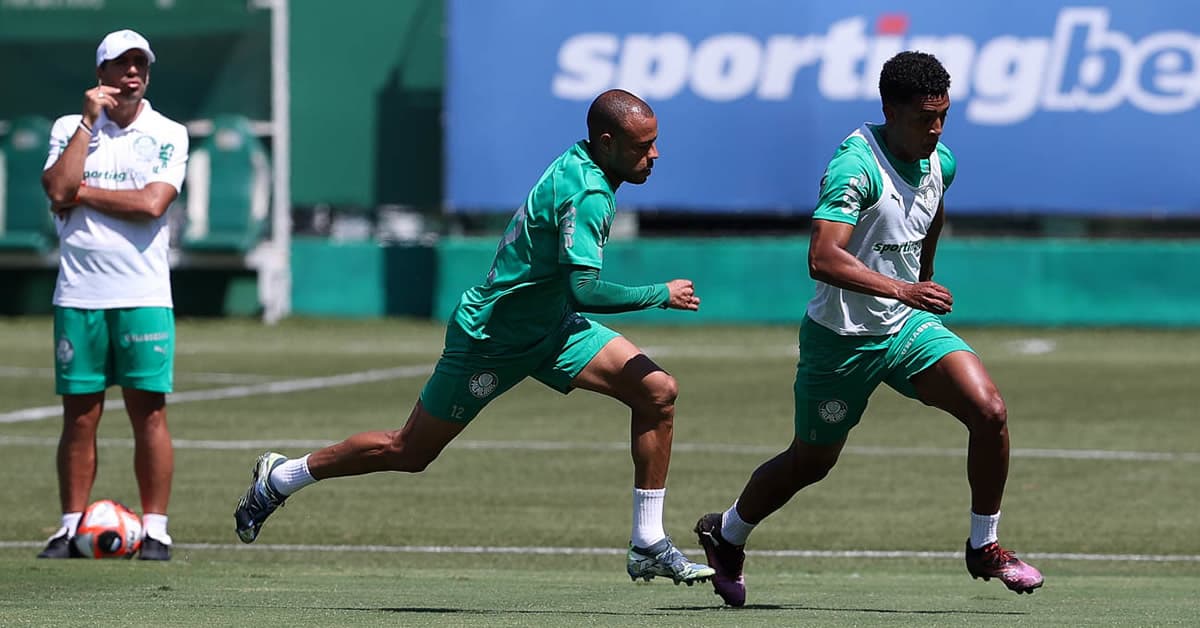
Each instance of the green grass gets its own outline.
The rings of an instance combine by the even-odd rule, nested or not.
[[[297,494],[271,521],[254,547],[239,547],[230,517],[259,447],[241,441],[336,441],[356,431],[400,426],[425,379],[414,376],[342,387],[170,405],[170,426],[178,445],[170,521],[177,553],[171,564],[35,560],[36,545],[56,528],[55,417],[0,425],[0,522],[0,625],[583,625],[1065,625],[1194,625],[1200,612],[1200,561],[1032,559],[1047,576],[1047,585],[1032,597],[968,578],[960,558],[804,558],[751,555],[748,562],[749,604],[744,610],[721,609],[710,588],[628,582],[619,551],[628,539],[630,474],[627,412],[616,402],[581,391],[564,398],[530,381],[492,404],[425,474],[414,476],[385,474],[331,481]],[[1200,373],[1200,331],[962,329],[961,334],[978,350],[1008,401],[1014,453],[1001,530],[1003,542],[1023,554],[1112,554],[1200,556],[1200,428],[1194,404]],[[945,415],[881,388],[832,476],[805,491],[754,533],[751,550],[884,550],[956,553],[968,533],[963,428]],[[755,467],[790,439],[794,327],[680,328],[629,326],[607,319],[676,376],[681,386],[666,524],[683,546],[695,548],[689,529],[701,513],[726,508]],[[180,321],[177,392],[225,388],[233,378],[253,383],[433,364],[441,347],[441,326],[411,321],[342,322],[291,320],[271,328],[249,321]],[[0,413],[58,404],[47,369],[53,365],[48,319],[0,319]],[[138,504],[127,424],[113,389],[94,495]],[[365,545],[612,548],[612,554],[566,556],[358,551]],[[1173,453],[1164,460],[1071,459],[1044,449]],[[280,545],[354,545],[354,551],[272,548]],[[1029,354],[1031,337],[1050,352]],[[281,452],[299,455],[309,448],[282,445]]]
[[[934,626],[1023,625],[1036,626],[1118,625],[1122,626],[1181,625],[1196,612],[1194,597],[1200,578],[1131,573],[1078,575],[1060,572],[1038,595],[1019,597],[965,578],[952,564],[932,564],[754,561],[751,581],[755,598],[743,609],[719,609],[707,586],[688,589],[655,582],[634,584],[614,576],[614,560],[541,558],[518,561],[445,556],[433,561],[420,555],[340,558],[257,551],[253,561],[237,552],[209,551],[166,566],[131,563],[39,563],[26,556],[3,555],[8,580],[0,616],[31,625],[79,625],[84,617],[103,625],[353,625],[556,626],[577,624],[622,626],[801,625],[843,626],[880,624]]]

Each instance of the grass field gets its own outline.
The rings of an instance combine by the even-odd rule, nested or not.
[[[440,325],[405,321],[345,322],[291,320],[272,328],[249,321],[180,321],[178,333],[177,392],[168,411],[176,449],[176,476],[170,512],[176,559],[167,564],[114,561],[40,561],[33,558],[59,518],[53,460],[60,419],[52,389],[50,323],[47,319],[0,319],[0,618],[0,625],[357,626],[361,625],[946,626],[1195,626],[1200,620],[1200,331],[959,329],[981,354],[1008,401],[1014,452],[1000,539],[1043,570],[1047,584],[1033,596],[1015,596],[998,583],[970,580],[960,555],[968,524],[963,429],[951,418],[881,388],[832,476],[803,493],[755,532],[747,565],[749,600],[746,609],[723,609],[708,585],[689,588],[661,582],[631,584],[623,572],[631,483],[626,412],[616,402],[580,391],[565,398],[529,381],[493,404],[425,474],[381,475],[331,481],[300,492],[272,518],[256,545],[242,547],[233,533],[231,513],[257,454],[268,447],[295,456],[355,432],[401,425],[441,347]],[[666,516],[668,530],[696,558],[703,557],[689,531],[699,514],[728,507],[751,471],[790,439],[796,329],[790,327],[680,328],[626,326],[607,319],[678,377],[681,388]],[[115,498],[137,506],[129,428],[113,388],[93,498]]]

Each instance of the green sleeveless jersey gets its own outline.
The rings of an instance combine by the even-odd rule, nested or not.
[[[615,213],[614,192],[603,172],[590,156],[586,141],[579,141],[552,162],[529,193],[523,205],[516,211],[501,238],[491,267],[483,283],[465,291],[451,319],[473,338],[493,341],[503,346],[520,347],[531,345],[554,330],[572,310],[567,276],[572,265],[601,269],[604,249]]]

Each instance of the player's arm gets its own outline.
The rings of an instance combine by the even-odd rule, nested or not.
[[[930,281],[908,283],[882,274],[870,269],[846,249],[853,232],[853,224],[818,219],[813,221],[809,255],[810,276],[814,279],[843,289],[874,296],[895,299],[911,307],[939,314],[949,313],[953,302],[951,294],[946,288]]]
[[[81,185],[91,135],[79,123],[67,124],[65,119],[60,119],[55,125],[51,133],[48,163],[43,172],[41,182],[48,198],[55,205],[73,202]]]
[[[603,243],[607,241],[606,222],[614,210],[610,196],[594,193],[585,193],[574,199],[560,220],[560,246],[559,261],[565,268],[570,296],[577,311],[596,313],[616,313],[641,310],[657,307],[677,309],[696,310],[699,306],[699,298],[695,296],[693,284],[690,280],[678,279],[662,284],[630,286],[599,280],[603,257]]]
[[[908,283],[884,275],[869,268],[847,250],[855,225],[829,220],[813,219],[808,261],[810,275],[813,279],[844,289],[874,296],[899,299],[902,288]]]
[[[188,139],[185,127],[179,126],[169,141],[170,151],[159,158],[163,161],[153,169],[146,183],[140,190],[113,190],[84,186],[79,187],[75,203],[85,205],[108,215],[125,220],[152,220],[162,217],[177,197],[185,176],[188,153]]]
[[[114,95],[120,92],[120,88],[109,86],[96,86],[84,92],[81,120],[75,121],[70,117],[60,119],[52,130],[51,137],[50,155],[42,176],[43,187],[54,206],[65,208],[74,201],[81,185],[91,134],[88,129],[93,128],[102,110],[106,107],[114,107],[118,105]],[[68,119],[74,123],[68,124]]]
[[[934,260],[938,241],[945,222],[945,216],[944,201],[939,201],[939,206],[922,245],[919,277],[919,281],[930,281],[934,273]]]
[[[83,186],[79,188],[76,204],[82,204],[114,217],[129,220],[149,220],[161,217],[179,194],[172,185],[162,182],[153,182],[138,190],[112,190]]]
[[[601,280],[599,276],[599,269],[582,266],[572,266],[569,272],[568,279],[571,297],[577,311],[593,313],[616,313],[642,310],[657,307],[667,308],[672,296],[667,284],[655,284],[640,286],[628,286]]]
[[[814,210],[809,255],[809,271],[812,278],[837,287],[874,296],[896,298],[903,282],[871,270],[846,249],[861,212],[868,210],[877,203],[881,193],[882,181],[874,176],[874,158],[867,143],[860,138],[853,137],[846,140],[838,149],[827,167],[823,177],[817,206]]]

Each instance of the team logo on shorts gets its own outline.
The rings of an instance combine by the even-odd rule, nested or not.
[[[70,363],[73,359],[74,355],[73,344],[65,337],[61,337],[56,348],[56,356],[61,363],[65,364]]]
[[[834,399],[824,401],[818,404],[817,410],[821,419],[827,423],[834,424],[838,423],[845,419],[848,409],[847,405],[843,400]]]
[[[495,373],[488,371],[482,371],[471,376],[468,384],[469,390],[473,396],[482,399],[487,397],[494,392],[498,385],[498,378]]]

